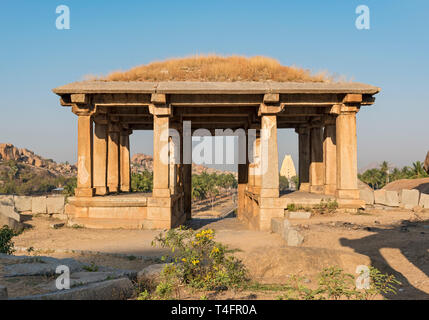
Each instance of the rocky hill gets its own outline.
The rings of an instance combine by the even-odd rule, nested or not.
[[[153,157],[145,154],[137,153],[132,156],[131,161],[131,171],[136,173],[144,171],[148,171],[153,172]],[[231,173],[235,176],[238,174],[235,172],[224,171],[206,167],[202,165],[192,164],[192,174],[200,174],[205,171],[210,174],[213,173],[221,174],[222,173]]]
[[[77,170],[76,166],[66,163],[57,163],[51,159],[46,159],[42,157],[27,149],[22,148],[18,148],[13,145],[9,143],[0,143],[0,166],[6,165],[9,161],[13,161],[21,165],[26,165],[32,168],[36,171],[46,171],[50,174],[54,176],[58,176],[71,177],[76,175]]]

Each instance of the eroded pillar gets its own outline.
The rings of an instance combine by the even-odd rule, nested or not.
[[[154,149],[153,158],[153,197],[170,197],[169,178],[170,173],[169,170],[169,116],[154,115],[154,131],[153,133],[154,137],[153,145]]]
[[[131,178],[130,173],[131,175],[130,160],[130,145],[129,140],[130,130],[127,128],[123,128],[120,133],[120,191],[125,192],[131,192]]]
[[[261,124],[261,137],[260,154],[261,172],[260,170],[261,188],[260,193],[261,197],[267,197],[274,198],[279,197],[279,177],[278,156],[277,133],[277,115],[262,115]]]
[[[328,118],[325,123],[324,133],[323,150],[324,157],[325,175],[324,193],[328,195],[335,195],[336,191],[337,178],[336,145],[336,131],[335,118]]]
[[[92,116],[88,114],[78,114],[78,163],[77,186],[75,192],[76,197],[91,197],[94,195],[93,182],[93,167],[92,160],[93,152],[92,154],[93,133]]]
[[[359,199],[359,192],[357,184],[357,147],[356,124],[356,114],[359,108],[355,107],[351,107],[343,105],[339,114],[336,119],[336,131],[337,153],[337,189],[336,194],[338,198],[347,199]]]
[[[315,193],[324,193],[324,176],[325,172],[323,158],[323,131],[322,127],[312,127],[310,130],[310,178],[309,176],[310,184],[310,192]]]
[[[246,196],[245,194],[248,181],[248,168],[247,145],[247,139],[246,135],[238,137],[239,150],[242,148],[244,152],[239,152],[238,176],[237,203],[238,201],[237,208],[237,215],[240,220],[242,217],[245,213],[246,209]]]
[[[119,123],[115,121],[110,121],[108,127],[109,132],[108,145],[107,184],[110,192],[115,193],[120,191],[120,130]]]
[[[107,167],[108,145],[108,127],[106,119],[96,119],[95,124],[93,146],[94,170],[94,179],[93,183],[96,195],[106,195],[109,191],[107,185]]]
[[[302,127],[297,129],[299,136],[299,174],[298,172],[299,178],[299,191],[309,192],[310,190],[309,169],[310,171],[310,129],[307,127]]]

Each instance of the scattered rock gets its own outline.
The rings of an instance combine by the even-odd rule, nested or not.
[[[289,229],[289,230],[287,233],[287,242],[288,246],[297,246],[301,245],[304,240],[304,238],[297,230],[293,229]]]
[[[291,219],[309,219],[311,216],[311,212],[297,211],[291,211],[288,216],[290,220]]]
[[[168,263],[163,263],[159,264],[156,264],[150,265],[146,267],[137,273],[137,281],[140,282],[146,282],[148,281],[152,283],[157,283],[162,272],[167,264]]]
[[[8,298],[8,292],[6,287],[1,285],[0,286],[0,300],[7,300]]]
[[[86,285],[80,286],[66,290],[63,290],[44,294],[15,298],[18,300],[125,300],[131,297],[134,291],[132,282],[127,278],[122,278],[118,279],[110,280],[100,282],[92,283]]]
[[[60,223],[54,223],[49,226],[54,229],[58,229],[64,227],[65,225],[65,223],[64,222]]]

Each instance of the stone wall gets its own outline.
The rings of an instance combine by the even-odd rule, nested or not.
[[[13,207],[14,211],[19,214],[44,214],[63,220],[67,220],[67,216],[64,214],[64,210],[66,201],[65,196],[61,195],[33,196],[2,195],[0,195],[0,202],[4,205],[9,207]]]
[[[390,207],[396,207],[406,209],[412,209],[418,207],[424,209],[429,209],[429,194],[423,193],[416,189],[403,189],[399,191],[381,189],[377,190],[370,190],[366,189],[364,190],[360,189],[360,198],[370,205],[382,205]]]

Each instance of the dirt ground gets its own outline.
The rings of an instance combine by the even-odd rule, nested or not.
[[[409,210],[385,210],[373,208],[357,214],[339,213],[318,215],[306,220],[291,220],[305,237],[304,243],[299,247],[288,247],[279,235],[268,232],[248,230],[237,218],[213,219],[193,219],[189,225],[194,228],[213,228],[216,232],[216,240],[238,249],[237,256],[243,260],[250,272],[252,279],[261,283],[283,283],[292,275],[304,276],[309,284],[315,283],[317,275],[323,268],[336,265],[355,275],[357,265],[373,265],[383,272],[393,274],[402,282],[397,295],[386,297],[396,299],[429,299],[429,212],[416,213]],[[151,241],[161,231],[143,230],[94,230],[82,228],[70,228],[52,229],[50,226],[55,220],[41,217],[34,217],[28,222],[32,227],[14,239],[19,254],[29,254],[26,250],[31,248],[31,254],[49,255],[57,257],[73,257],[85,262],[125,269],[139,270],[167,252],[150,245]],[[209,295],[205,298],[232,299],[272,299],[279,295],[274,292],[225,292],[217,295]],[[197,298],[194,293],[180,298]],[[113,256],[108,254],[120,254],[123,256]]]

